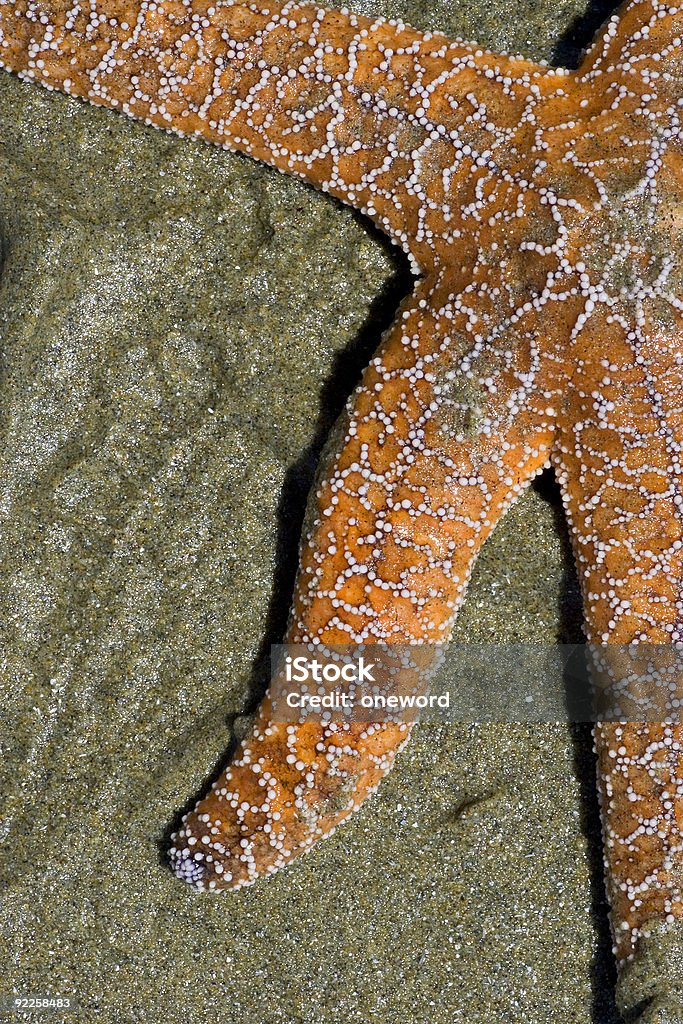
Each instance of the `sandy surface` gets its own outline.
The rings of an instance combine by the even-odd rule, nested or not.
[[[172,821],[212,773],[258,691],[269,644],[279,640],[287,611],[305,494],[326,433],[409,283],[404,262],[350,210],[245,159],[169,137],[0,75],[0,231],[2,242],[0,385],[0,666],[2,822],[0,993],[75,995],[80,1009],[64,1020],[266,1024],[466,1022],[470,1024],[616,1024],[589,738],[566,726],[423,725],[382,789],[355,818],[300,863],[249,890],[217,898],[197,897],[171,876],[162,859]],[[545,479],[509,513],[481,560],[455,634],[459,640],[578,640],[578,601],[555,491]],[[377,3],[361,7],[547,59],[581,7],[577,2]]]

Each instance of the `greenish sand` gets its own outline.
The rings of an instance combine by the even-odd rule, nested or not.
[[[287,606],[305,494],[324,435],[407,285],[405,263],[351,211],[248,160],[162,134],[3,76],[0,80],[0,228],[4,261],[0,286],[0,671],[2,811],[0,993],[74,995],[80,1008],[64,1021],[277,1024],[466,1022],[472,1024],[616,1024],[589,741],[585,731],[562,726],[424,725],[379,792],[349,823],[292,868],[239,894],[199,898],[172,876],[162,861],[170,824],[211,775],[252,700],[267,644],[279,640]],[[578,638],[578,600],[553,489],[541,484],[516,505],[483,555],[457,628],[457,639],[553,642]],[[581,4],[543,0],[415,4],[379,1],[360,7],[547,59]]]

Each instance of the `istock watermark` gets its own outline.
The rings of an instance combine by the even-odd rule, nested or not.
[[[683,711],[683,645],[630,645],[452,644],[447,645],[378,643],[338,645],[306,644],[273,646],[270,694],[275,722],[414,722],[418,717],[470,721],[524,722],[594,721],[681,722]]]
[[[426,648],[417,652],[406,645],[366,645],[308,646],[304,645],[282,646],[273,649],[273,673],[271,693],[275,720],[364,721],[414,721],[422,711],[439,706],[446,711],[450,701],[449,693],[430,693],[427,683],[438,653],[436,647]]]
[[[302,683],[311,681],[332,683],[375,682],[374,672],[376,667],[374,662],[367,663],[362,655],[355,660],[351,657],[343,663],[339,663],[312,658],[308,655],[301,655],[294,657],[288,654],[285,658],[285,677],[288,682]]]

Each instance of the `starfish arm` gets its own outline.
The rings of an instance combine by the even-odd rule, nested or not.
[[[528,361],[501,350],[499,359],[480,363],[471,341],[466,347],[445,303],[423,281],[367,370],[338,428],[339,448],[325,460],[320,483],[312,498],[287,642],[324,644],[437,642],[447,640],[479,549],[507,507],[525,485],[548,461],[554,431],[544,396],[530,389],[520,414],[511,412],[522,362],[527,373]],[[187,816],[174,840],[171,856],[177,874],[200,889],[237,887],[280,867],[328,834],[374,790],[408,736],[409,726],[390,723],[288,726],[271,720],[271,700],[266,696],[253,731],[207,797]]]
[[[599,307],[577,340],[582,357],[562,419],[557,463],[583,589],[588,639],[605,646],[598,654],[615,679],[641,680],[646,694],[659,695],[646,675],[653,661],[663,676],[671,660],[681,661],[675,647],[683,638],[683,393],[680,352],[683,341],[683,324],[676,300],[672,309],[661,297],[650,295],[640,301],[637,321],[631,322],[616,308]],[[610,721],[597,724],[595,734],[605,847],[606,872],[616,955],[621,962],[632,957],[641,935],[683,916],[683,727],[679,724]],[[609,338],[605,359],[590,341],[597,337]]]
[[[665,0],[629,0],[613,15],[600,37],[589,50],[580,69],[580,75],[590,79],[597,79],[603,75],[624,79],[624,74],[633,81],[639,78],[643,83],[660,87],[668,81],[680,97],[683,72],[681,65],[681,36],[683,32],[683,7],[673,5]]]
[[[633,958],[641,937],[646,937],[656,928],[672,924],[683,917],[683,730],[676,724],[601,722],[595,728],[595,744],[598,761],[598,781],[605,847],[605,865],[613,934],[613,949],[619,965]],[[622,664],[633,672],[633,659],[624,656]]]
[[[479,48],[405,26],[312,5],[263,0],[257,5],[190,0],[96,0],[87,4],[62,0],[0,0],[0,65],[42,85],[116,109],[152,125],[204,139],[247,154],[308,181],[365,212],[425,269],[433,264],[435,251],[449,244],[434,237],[445,205],[452,203],[454,217],[464,200],[457,194],[504,150],[507,163],[520,133],[528,136],[539,96],[553,85],[552,73],[530,61],[489,54]]]

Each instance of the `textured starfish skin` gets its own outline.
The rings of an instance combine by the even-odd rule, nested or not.
[[[403,26],[316,7],[265,0],[251,5],[200,0],[0,0],[0,64],[21,76],[174,131],[202,137],[301,177],[362,210],[404,248],[421,277],[352,397],[339,429],[340,447],[326,459],[311,505],[287,642],[447,640],[478,551],[510,503],[541,468],[553,463],[561,485],[583,589],[588,637],[606,644],[683,642],[683,260],[683,55],[683,11],[654,0],[633,0],[614,18],[576,73],[558,71]],[[170,852],[177,874],[199,889],[237,888],[283,866],[343,821],[377,785],[408,736],[407,725],[289,726],[273,721],[267,695],[252,731],[208,796],[186,818]],[[631,957],[642,934],[683,917],[683,732],[680,726],[602,724],[595,730],[615,952],[621,961]]]

